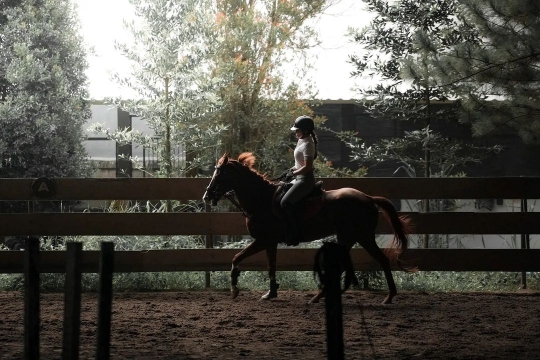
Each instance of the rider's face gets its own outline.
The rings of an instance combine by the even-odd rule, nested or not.
[[[299,139],[303,138],[304,134],[302,130],[301,129],[297,129],[295,132],[295,135],[297,139]]]

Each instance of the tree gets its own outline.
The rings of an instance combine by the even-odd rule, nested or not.
[[[410,0],[402,0],[393,2],[374,0],[367,0],[368,9],[378,14],[366,28],[351,33],[355,42],[365,47],[368,52],[362,57],[354,55],[350,56],[350,61],[356,68],[352,73],[353,77],[369,76],[379,81],[375,88],[358,88],[367,112],[374,116],[417,122],[423,129],[420,134],[430,134],[430,123],[437,121],[450,121],[456,119],[457,107],[449,103],[435,108],[434,102],[445,103],[448,99],[446,93],[432,84],[432,74],[426,63],[426,54],[415,48],[416,33],[422,32],[431,37],[439,48],[466,39],[471,40],[471,34],[460,33],[454,15],[456,11],[456,2],[443,0],[431,2],[418,2]],[[424,165],[415,169],[415,174],[427,177],[431,176],[430,152],[430,141],[424,141],[422,147],[424,158]],[[417,70],[414,74],[410,72],[407,79],[403,78],[404,66],[403,58],[415,64]],[[421,167],[423,171],[418,171]]]
[[[366,146],[354,133],[346,132],[337,134],[347,145],[352,151],[351,157],[353,161],[360,161],[367,165],[386,161],[395,162],[397,167],[396,171],[402,169],[410,177],[418,177],[417,172],[424,173],[426,164],[425,159],[419,156],[424,150],[426,141],[430,143],[430,167],[429,172],[432,177],[445,177],[456,175],[460,169],[468,165],[480,163],[487,155],[498,153],[503,149],[499,146],[487,147],[452,139],[427,128],[421,130],[405,131],[403,137],[384,139],[370,146]]]
[[[233,154],[245,151],[254,151],[259,159],[258,165],[269,172],[276,172],[290,165],[292,154],[289,128],[296,116],[312,112],[309,106],[314,93],[304,78],[309,65],[303,51],[315,43],[313,29],[304,23],[322,12],[333,1],[321,0],[311,2],[263,0],[257,1],[229,0],[200,2],[195,0],[177,1],[154,1],[132,0],[138,19],[129,25],[137,48],[123,44],[118,47],[135,66],[130,78],[116,77],[119,82],[137,91],[142,99],[136,101],[114,100],[119,106],[147,120],[161,140],[163,175],[170,176],[168,143],[180,142],[190,146],[193,160],[191,166],[207,165],[215,160],[216,148]],[[149,140],[131,132],[108,134],[118,141],[136,141],[143,144]],[[299,70],[291,74],[286,72],[285,65],[295,62]],[[107,131],[97,126],[97,131]]]
[[[540,59],[540,2],[533,0],[459,0],[460,10],[457,14],[463,25],[461,29],[471,32],[477,32],[479,41],[475,42],[460,41],[445,51],[441,56],[433,57],[429,63],[435,70],[437,84],[460,99],[463,105],[460,118],[462,122],[471,124],[475,135],[483,135],[509,129],[519,134],[526,143],[540,144],[540,106],[538,102],[540,95],[540,70],[538,66]],[[418,45],[432,53],[430,40],[424,37]]]
[[[73,5],[66,1],[56,0],[15,0],[4,2],[0,11],[0,130],[0,177],[74,177],[91,175],[83,142],[82,126],[90,115],[87,93],[85,71],[87,67],[85,50],[82,38],[78,33],[78,26]]]
[[[459,19],[455,15],[457,11],[457,0],[441,0],[426,2],[407,0],[391,1],[365,0],[369,10],[377,14],[369,25],[360,31],[351,31],[354,41],[363,46],[369,51],[362,57],[352,55],[349,60],[356,68],[352,76],[371,76],[380,82],[372,89],[359,89],[364,104],[371,116],[416,122],[421,129],[406,134],[402,139],[386,140],[372,146],[366,146],[356,137],[346,133],[340,135],[352,149],[352,158],[364,162],[375,162],[392,161],[399,167],[406,169],[409,176],[449,176],[458,172],[459,166],[471,162],[477,162],[491,152],[497,152],[499,148],[475,149],[475,154],[463,154],[464,146],[439,134],[432,129],[432,124],[436,122],[452,121],[457,119],[458,103],[448,102],[448,93],[434,83],[433,72],[429,62],[431,56],[437,56],[441,50],[464,41],[477,42],[477,34],[473,31],[461,31]],[[430,38],[434,51],[428,52],[416,45],[420,34]],[[424,199],[423,204],[424,211],[430,211],[430,201]],[[429,238],[425,235],[424,248],[429,246]]]
[[[220,146],[219,135],[224,128],[211,122],[220,105],[219,99],[215,96],[216,80],[210,76],[210,61],[212,49],[207,42],[212,36],[212,10],[211,1],[189,0],[180,1],[166,0],[129,0],[135,11],[136,20],[125,24],[133,36],[132,43],[117,43],[117,48],[131,63],[131,73],[128,77],[115,74],[114,78],[121,84],[134,90],[138,95],[139,99],[108,99],[113,103],[146,121],[156,136],[160,168],[159,176],[170,177],[180,174],[186,174],[192,169],[213,160],[215,151],[207,151]],[[148,135],[143,135],[133,131],[122,131],[112,134],[96,123],[93,130],[107,133],[109,137],[121,143],[134,141],[145,146],[150,146],[153,139]],[[183,144],[188,158],[186,166],[177,169],[173,168],[173,155],[170,149],[176,144]]]
[[[290,150],[291,138],[288,130],[296,117],[303,114],[311,114],[310,104],[315,94],[305,76],[310,65],[304,51],[318,42],[313,29],[307,22],[321,14],[333,1],[323,0],[308,1],[298,0],[287,1],[265,0],[225,0],[217,2],[216,35],[217,41],[212,44],[216,47],[214,75],[222,80],[219,94],[223,107],[217,120],[228,127],[224,142],[224,149],[234,154],[250,150],[258,155],[258,166],[271,173],[275,173],[291,165],[292,154]]]

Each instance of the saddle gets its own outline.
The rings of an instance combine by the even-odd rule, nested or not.
[[[324,202],[325,196],[324,197],[325,192],[322,187],[323,181],[317,181],[311,192],[294,205],[295,211],[298,217],[298,220],[302,221],[313,217],[318,214],[322,207]],[[282,198],[292,185],[291,183],[282,183],[274,193],[272,205],[274,214],[281,219],[285,218],[280,203]]]

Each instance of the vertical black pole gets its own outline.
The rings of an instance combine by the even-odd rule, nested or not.
[[[39,351],[40,305],[40,285],[39,264],[40,260],[39,251],[39,238],[33,237],[28,237],[25,242],[24,259],[24,269],[25,279],[24,286],[25,290],[24,333],[24,360],[34,360],[39,359]]]
[[[529,234],[521,234],[521,249],[527,249]],[[526,271],[521,272],[521,285],[523,289],[527,289],[527,282]],[[527,199],[521,199],[521,212],[527,212],[528,210]]]
[[[96,354],[96,360],[105,360],[109,359],[110,351],[111,320],[112,300],[112,284],[114,256],[114,243],[110,242],[101,242],[101,248],[100,271],[99,285],[98,316],[97,345]]]
[[[205,248],[209,249],[214,247],[213,246],[213,240],[212,235],[206,235],[205,242]],[[205,273],[205,288],[209,288],[211,284],[211,280],[210,273],[211,272],[207,271]],[[205,212],[211,212],[211,206],[207,204],[205,204]]]
[[[324,255],[324,261],[325,281],[324,288],[326,292],[326,319],[327,341],[327,352],[329,360],[344,360],[344,354],[343,333],[342,316],[341,289],[341,273],[339,261],[340,257],[340,250],[337,244],[332,244],[336,246],[330,246],[326,247]]]
[[[132,163],[129,159],[132,155],[133,151],[133,147],[131,142],[124,144],[116,143],[116,165],[116,178],[128,177],[132,177]],[[120,130],[132,130],[132,116],[128,112],[118,109],[117,112],[118,116],[117,121],[119,131]],[[119,158],[119,155],[123,156],[125,158]]]
[[[142,175],[144,179],[146,176],[146,148],[147,147],[143,146],[143,170]]]
[[[65,360],[77,360],[79,357],[80,318],[81,310],[81,285],[82,243],[78,242],[70,242],[67,244],[66,259],[66,270],[64,302],[64,323],[63,346],[63,351],[62,358]]]

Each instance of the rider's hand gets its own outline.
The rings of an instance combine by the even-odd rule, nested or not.
[[[284,180],[285,182],[289,182],[293,180],[295,177],[294,173],[293,175],[293,170],[292,168],[285,171],[284,176]]]

